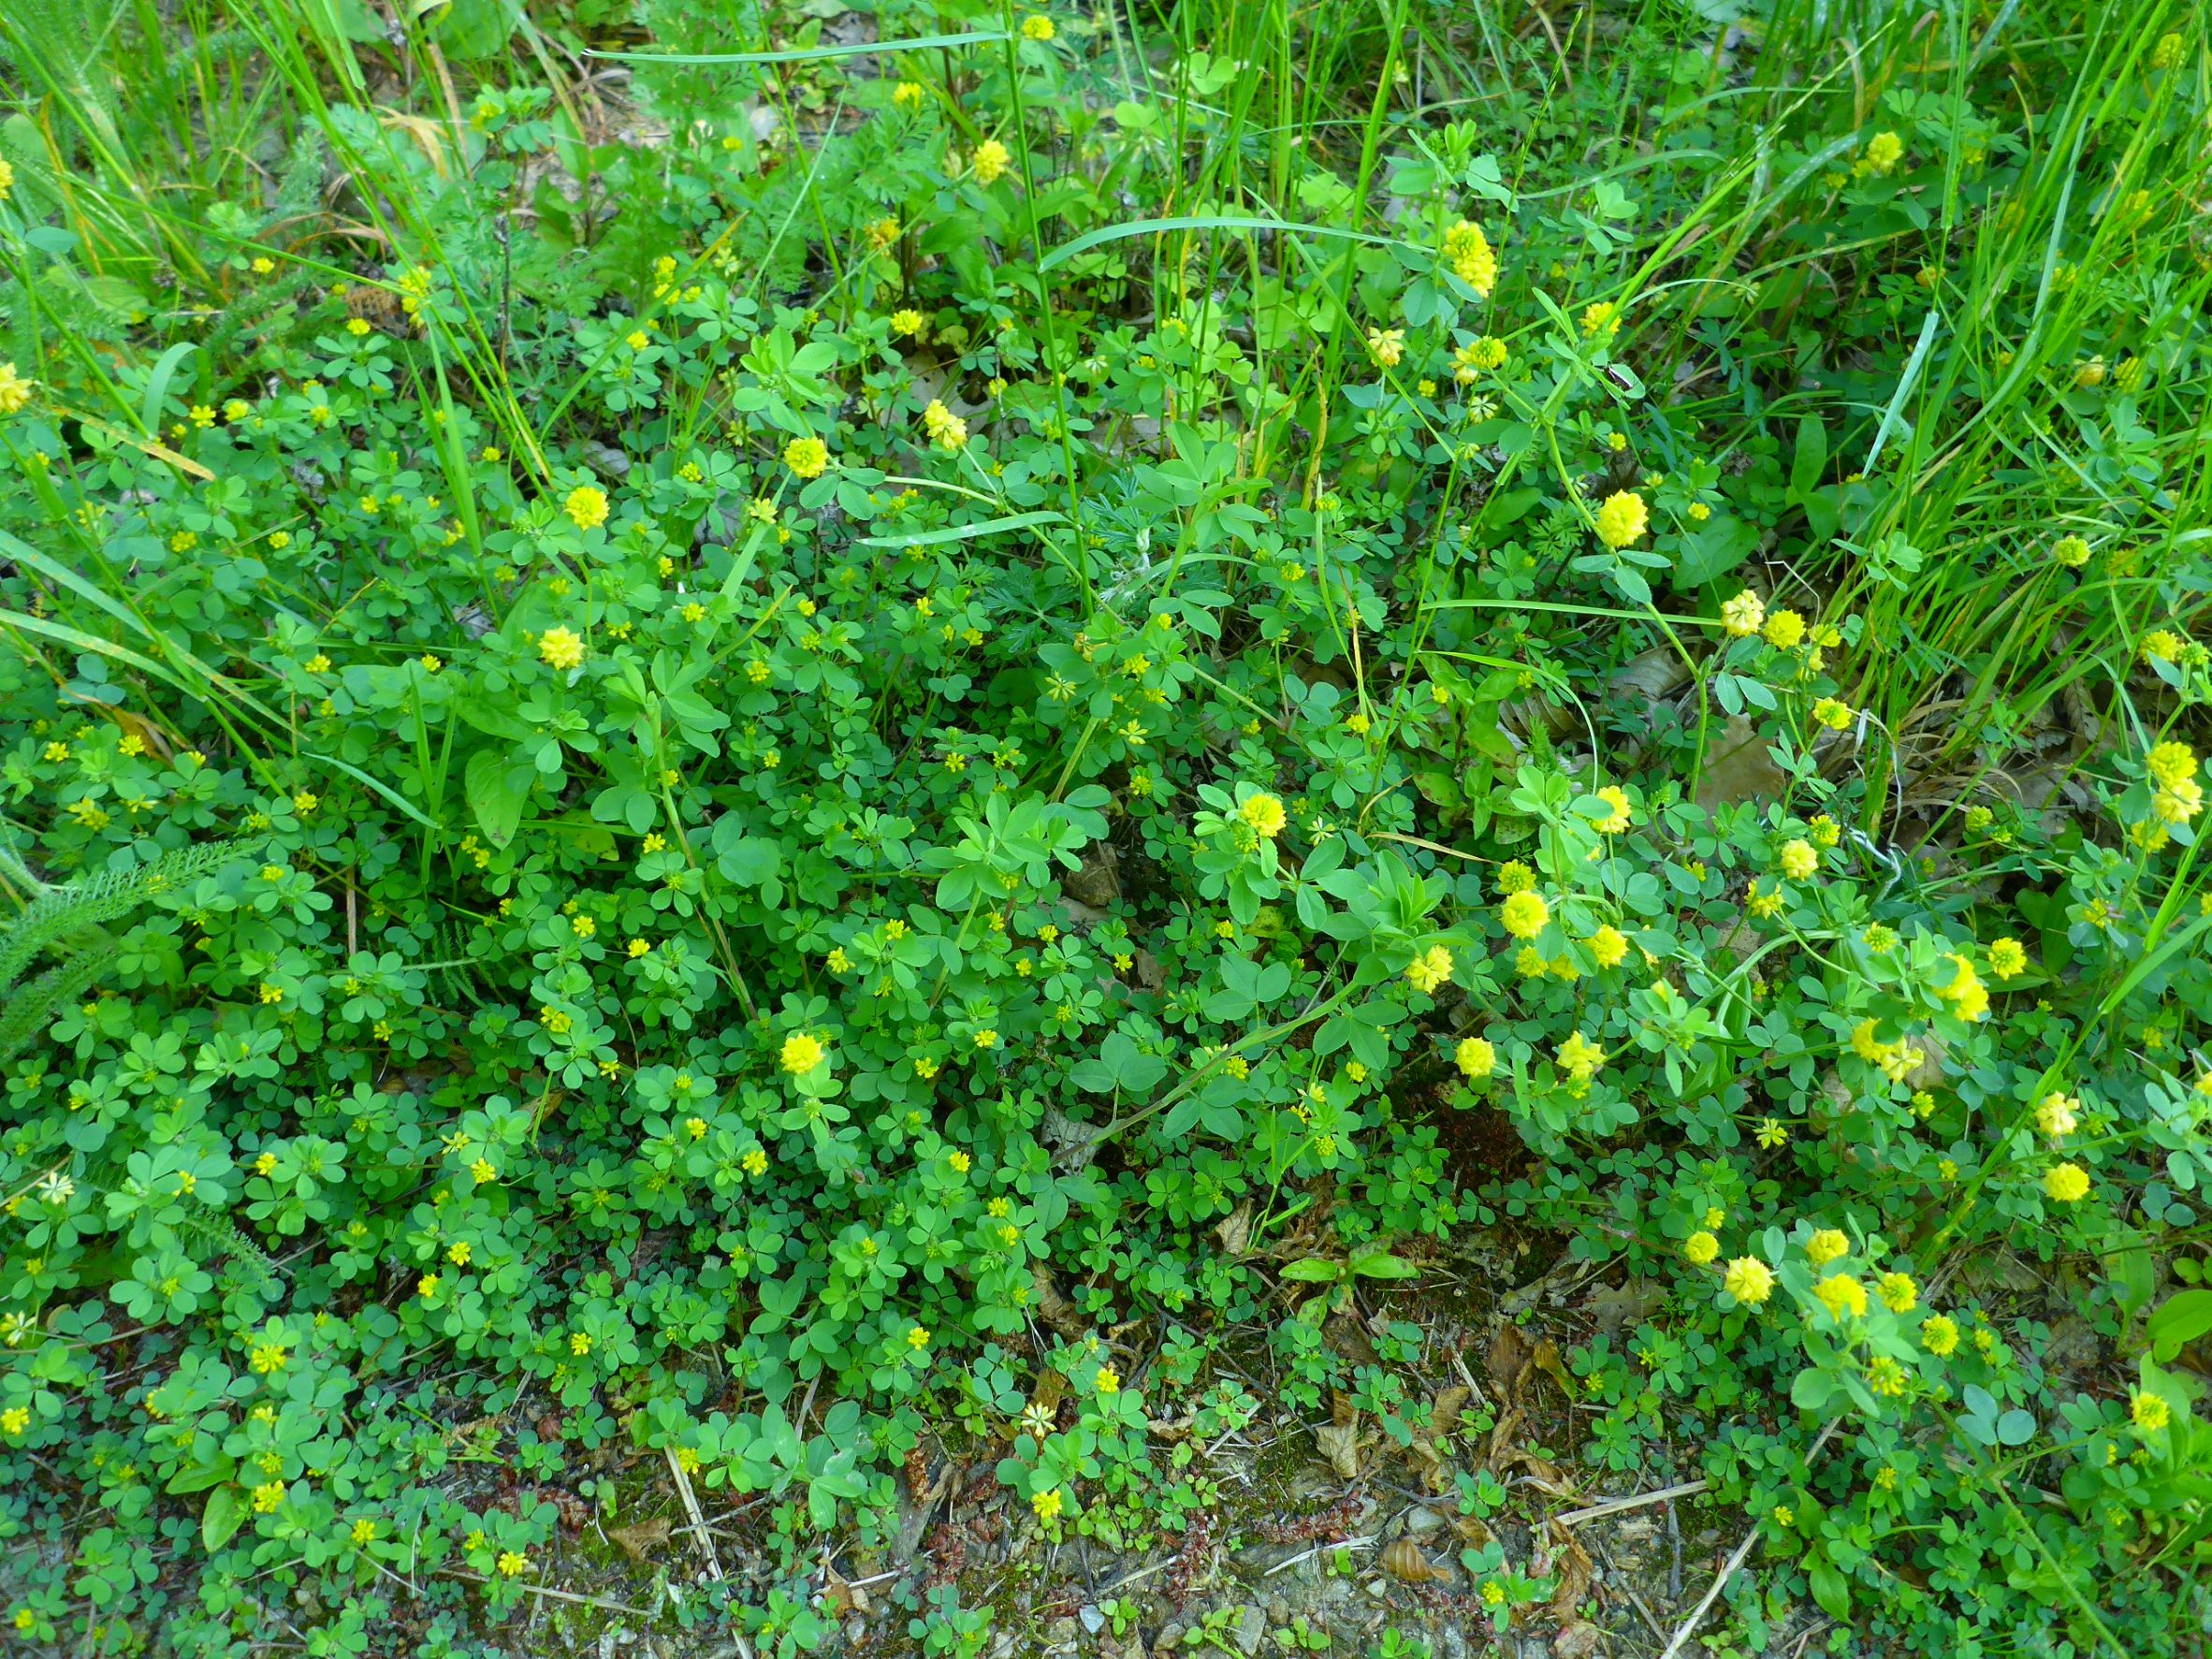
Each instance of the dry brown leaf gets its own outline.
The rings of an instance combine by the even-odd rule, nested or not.
[[[1563,1623],[1550,1644],[1552,1659],[1589,1659],[1597,1650],[1602,1640],[1603,1633],[1595,1623],[1579,1619]]]
[[[1411,1538],[1402,1536],[1386,1547],[1379,1554],[1379,1564],[1385,1572],[1401,1582],[1413,1583],[1433,1582],[1448,1576],[1433,1564],[1420,1546]]]
[[[1215,1234],[1223,1251],[1233,1258],[1243,1258],[1249,1249],[1252,1223],[1253,1204],[1248,1201],[1239,1204],[1231,1215],[1215,1226]]]
[[[667,1546],[671,1532],[671,1523],[666,1518],[656,1518],[639,1521],[632,1526],[610,1528],[607,1535],[633,1561],[646,1562]]]
[[[1083,1336],[1088,1328],[1078,1308],[1058,1288],[1051,1273],[1042,1263],[1032,1262],[1032,1291],[1039,1317],[1059,1334],[1073,1339]]]
[[[825,1602],[835,1616],[840,1618],[849,1611],[866,1615],[870,1611],[871,1604],[865,1588],[848,1580],[833,1568],[826,1568]]]
[[[1536,1345],[1532,1356],[1533,1366],[1551,1378],[1570,1402],[1577,1398],[1573,1381],[1564,1365],[1558,1345],[1553,1339],[1546,1338]]]
[[[1047,1368],[1040,1373],[1030,1403],[1030,1410],[1055,1415],[1067,1393],[1067,1380],[1059,1371]]]
[[[1493,1470],[1505,1468],[1516,1454],[1512,1437],[1524,1420],[1524,1414],[1515,1406],[1503,1411],[1491,1433],[1485,1454],[1487,1462]]]
[[[1594,1323],[1599,1332],[1608,1334],[1618,1333],[1624,1326],[1639,1323],[1656,1314],[1666,1302],[1666,1289],[1655,1281],[1632,1279],[1621,1287],[1604,1286],[1594,1292],[1587,1305]]]
[[[1551,1569],[1558,1577],[1550,1606],[1552,1614],[1564,1626],[1579,1619],[1579,1607],[1589,1592],[1594,1575],[1592,1558],[1571,1530],[1554,1519],[1548,1528],[1556,1551]]]
[[[1471,1395],[1467,1387],[1454,1385],[1440,1391],[1433,1400],[1430,1433],[1440,1440],[1455,1432],[1460,1415]]]
[[[1473,1515],[1458,1515],[1450,1518],[1452,1524],[1462,1539],[1471,1548],[1481,1550],[1500,1543],[1496,1534],[1481,1517]]]
[[[1537,1490],[1550,1496],[1563,1497],[1572,1494],[1576,1490],[1573,1484],[1554,1463],[1525,1450],[1517,1448],[1507,1452],[1502,1461],[1502,1464],[1519,1467]]]
[[[1356,1420],[1348,1425],[1332,1423],[1315,1430],[1317,1448],[1342,1478],[1348,1480],[1356,1478],[1359,1472],[1359,1427]]]
[[[1501,1400],[1517,1397],[1521,1380],[1528,1366],[1532,1349],[1526,1338],[1516,1326],[1502,1325],[1492,1337],[1486,1355],[1486,1369]]]
[[[1358,1407],[1349,1395],[1340,1389],[1332,1392],[1332,1422],[1340,1427],[1356,1424],[1359,1417]]]

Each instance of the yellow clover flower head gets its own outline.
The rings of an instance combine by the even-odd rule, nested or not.
[[[540,657],[547,665],[563,672],[576,669],[583,662],[586,652],[585,643],[579,634],[563,626],[557,626],[546,631],[540,638],[538,646]]]
[[[1815,1295],[1835,1320],[1841,1322],[1846,1317],[1863,1317],[1868,1310],[1868,1298],[1864,1286],[1855,1278],[1847,1274],[1837,1274],[1823,1278],[1815,1288]]]
[[[803,1076],[812,1072],[824,1061],[826,1052],[822,1042],[809,1033],[795,1033],[786,1040],[780,1049],[779,1063],[783,1070],[794,1076]]]
[[[1471,1037],[1461,1041],[1454,1052],[1455,1062],[1462,1073],[1470,1080],[1487,1079],[1493,1074],[1496,1067],[1496,1053],[1492,1042],[1478,1037]]]
[[[1550,921],[1550,910],[1543,898],[1532,891],[1521,890],[1511,893],[1501,907],[1501,919],[1508,933],[1518,939],[1532,939],[1541,933]]]
[[[997,182],[1010,167],[1012,158],[1008,147],[996,138],[990,138],[978,145],[972,156],[973,170],[979,182],[987,186]]]
[[[568,493],[563,503],[563,512],[581,530],[589,530],[603,524],[608,516],[608,501],[604,492],[591,486],[580,486]]]
[[[1724,603],[1721,611],[1721,619],[1727,633],[1734,637],[1749,637],[1759,633],[1764,623],[1766,615],[1763,602],[1755,592],[1747,589]]]
[[[1597,510],[1596,522],[1598,535],[1607,546],[1617,550],[1627,547],[1642,538],[1649,525],[1649,512],[1641,495],[1633,491],[1619,491],[1608,497]]]
[[[2071,1204],[2078,1201],[2088,1195],[2091,1184],[2087,1171],[2074,1162],[2060,1162],[2046,1172],[2043,1183],[2045,1193],[2055,1201]]]
[[[1774,1284],[1773,1273],[1765,1262],[1754,1258],[1747,1257],[1732,1259],[1725,1272],[1723,1287],[1727,1294],[1743,1305],[1756,1307],[1766,1302],[1771,1295]]]

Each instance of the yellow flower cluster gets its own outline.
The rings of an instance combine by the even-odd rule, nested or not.
[[[1404,977],[1417,990],[1431,995],[1450,979],[1454,966],[1451,953],[1442,945],[1434,945],[1404,969]]]
[[[1239,809],[1239,817],[1261,838],[1272,839],[1280,834],[1287,823],[1287,813],[1279,798],[1271,793],[1259,793],[1249,797]]]
[[[1619,491],[1608,497],[1595,515],[1598,536],[1609,548],[1622,549],[1631,546],[1644,535],[1649,524],[1648,509],[1641,496],[1634,491]]]
[[[1533,939],[1541,933],[1550,921],[1550,910],[1542,897],[1531,891],[1521,890],[1511,893],[1501,907],[1501,919],[1508,933],[1517,939]]]
[[[1948,953],[1945,958],[1954,965],[1956,972],[1948,983],[1937,988],[1936,995],[1952,1005],[1952,1011],[1960,1020],[1971,1023],[1986,1018],[1989,1009],[1988,993],[1969,959],[1958,953]]]
[[[964,419],[952,414],[948,407],[939,400],[932,400],[924,412],[923,419],[924,428],[932,441],[947,451],[957,451],[965,447],[968,441],[968,429]]]
[[[785,466],[795,475],[804,480],[812,480],[827,470],[830,457],[826,444],[819,438],[810,436],[793,440],[785,445],[782,456]]]
[[[973,171],[979,182],[987,186],[997,182],[1008,169],[1011,162],[1011,153],[1003,143],[994,138],[985,140],[977,146],[972,158]]]
[[[1496,256],[1481,227],[1465,219],[1454,224],[1446,234],[1444,248],[1445,257],[1456,276],[1482,298],[1487,298],[1496,283],[1498,272]]]
[[[1925,1056],[1919,1049],[1911,1047],[1905,1040],[1885,1043],[1876,1036],[1877,1023],[1871,1018],[1860,1022],[1854,1031],[1851,1041],[1853,1049],[1859,1058],[1881,1069],[1892,1083],[1902,1082],[1922,1063]]]

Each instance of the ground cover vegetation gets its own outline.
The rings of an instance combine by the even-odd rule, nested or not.
[[[1463,1523],[1433,1573],[1451,1619],[1588,1653],[1610,1618],[1587,1558],[1512,1529],[1568,1497],[1703,1480],[1701,1509],[1739,1569],[1692,1640],[1715,1651],[2147,1654],[2203,1651],[2212,1433],[2203,1409],[2212,889],[2200,864],[2212,472],[2206,456],[2209,74],[2196,8],[2169,0],[1195,0],[1128,10],[967,0],[4,0],[9,111],[0,120],[0,1566],[7,1636],[79,1655],[547,1652],[549,1617],[604,1619],[657,1564],[654,1619],[710,1644],[982,1652],[1025,1626],[909,1524],[924,1524],[956,1464],[1003,1562],[1174,1558],[1180,1582],[1242,1525],[1208,1448],[1268,1424],[1348,1481],[1416,1489]],[[1470,1332],[1526,1327],[1545,1403],[1511,1412]],[[1609,1287],[1604,1331],[1525,1284]],[[1506,1275],[1473,1287],[1451,1265],[1482,1240]]]

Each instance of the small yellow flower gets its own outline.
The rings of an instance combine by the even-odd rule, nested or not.
[[[2090,1180],[2087,1172],[2079,1166],[2071,1162],[2062,1162],[2053,1167],[2044,1178],[2044,1188],[2050,1199],[2062,1203],[2074,1203],[2086,1197],[2090,1189]]]
[[[1541,933],[1550,921],[1549,907],[1540,895],[1529,891],[1520,891],[1509,895],[1501,908],[1501,919],[1508,933],[1518,939],[1532,939]]]
[[[416,1288],[418,1296],[425,1300],[434,1299],[438,1291],[440,1283],[439,1274],[429,1273],[420,1276]]]
[[[1762,635],[1768,644],[1780,649],[1793,649],[1804,640],[1808,627],[1800,614],[1783,607],[1773,612],[1767,618],[1762,629]]]
[[[1926,1319],[1921,1328],[1922,1344],[1929,1353],[1940,1358],[1947,1356],[1956,1350],[1960,1335],[1956,1323],[1946,1316],[1935,1315]]]
[[[377,1530],[376,1521],[362,1518],[352,1524],[349,1535],[351,1543],[357,1548],[365,1546],[374,1540]]]
[[[1625,548],[1637,541],[1644,535],[1649,524],[1648,509],[1640,494],[1631,491],[1620,491],[1608,497],[1597,511],[1596,523],[1599,537],[1608,546],[1617,549]]]
[[[1858,167],[1865,171],[1877,175],[1885,175],[1894,169],[1904,153],[1904,146],[1899,135],[1891,131],[1885,131],[1874,136],[1868,144]]]
[[[1610,337],[1618,328],[1620,320],[1618,306],[1612,302],[1599,301],[1585,307],[1580,318],[1581,330],[1586,338]]]
[[[1255,793],[1239,808],[1239,816],[1257,835],[1267,839],[1273,839],[1287,824],[1287,813],[1279,798],[1271,793]]]
[[[1595,822],[1594,826],[1602,835],[1616,836],[1624,833],[1632,822],[1632,808],[1630,801],[1624,791],[1616,785],[1608,785],[1595,790],[1595,796],[1611,808],[1610,815]]]
[[[1759,633],[1764,623],[1766,614],[1763,602],[1755,592],[1747,589],[1724,603],[1721,610],[1721,619],[1727,633],[1734,637],[1749,637]]]
[[[1868,1299],[1864,1286],[1855,1278],[1846,1274],[1837,1274],[1823,1278],[1815,1288],[1815,1295],[1836,1321],[1840,1322],[1847,1317],[1863,1317],[1868,1310]]]
[[[558,626],[546,631],[540,638],[538,648],[541,659],[548,665],[560,671],[569,671],[579,667],[585,658],[585,644],[581,636],[565,627]]]
[[[604,523],[608,516],[608,500],[604,492],[592,486],[581,486],[570,490],[563,503],[563,512],[580,530],[589,530]]]
[[[917,1351],[926,1347],[932,1338],[928,1330],[917,1324],[908,1331],[906,1341],[910,1348]]]
[[[1496,1054],[1493,1044],[1486,1039],[1472,1037],[1461,1041],[1454,1052],[1455,1062],[1463,1075],[1471,1080],[1484,1079],[1493,1075],[1496,1065]]]
[[[1053,21],[1043,14],[1034,14],[1024,20],[1021,28],[1021,35],[1027,40],[1040,43],[1049,42],[1055,37],[1056,31]]]
[[[1065,1506],[1060,1489],[1055,1488],[1033,1494],[1031,1501],[1034,1512],[1041,1521],[1049,1522],[1058,1519]]]
[[[2147,1432],[2156,1432],[2168,1426],[2171,1415],[2169,1404],[2163,1397],[2147,1391],[2136,1391],[2132,1396],[2131,1405],[2131,1419],[2138,1429]]]
[[[1603,1051],[1578,1031],[1570,1034],[1556,1051],[1557,1064],[1579,1084],[1587,1084],[1605,1062],[1606,1056]]]
[[[824,1047],[817,1039],[808,1033],[797,1033],[787,1039],[781,1047],[779,1060],[782,1069],[793,1076],[803,1076],[810,1073],[822,1063],[827,1055]]]
[[[1432,947],[1425,954],[1409,965],[1404,971],[1404,977],[1417,990],[1430,995],[1450,979],[1453,969],[1453,959],[1448,950],[1440,945]]]
[[[1481,298],[1486,298],[1497,282],[1498,266],[1494,251],[1480,226],[1461,219],[1447,231],[1444,245],[1445,259],[1456,275]]]
[[[1608,969],[1618,967],[1625,958],[1628,948],[1628,939],[1609,924],[1601,927],[1585,941],[1601,969]]]
[[[14,362],[0,363],[0,415],[12,415],[23,408],[28,401],[35,383],[19,375]]]
[[[1882,1274],[1877,1282],[1876,1290],[1882,1302],[1891,1312],[1900,1314],[1910,1312],[1917,1303],[1918,1288],[1911,1276],[1901,1273],[1892,1272]]]
[[[973,171],[979,182],[987,186],[997,182],[1008,169],[1011,163],[1011,153],[1006,146],[996,138],[990,138],[978,145],[972,156]]]
[[[919,108],[924,98],[924,89],[920,82],[909,80],[898,83],[893,93],[894,104],[898,108],[910,110]]]
[[[2038,1103],[2035,1117],[2039,1130],[2049,1139],[2057,1140],[2074,1132],[2078,1125],[2079,1100],[2054,1090]]]
[[[1766,1263],[1756,1259],[1747,1257],[1734,1259],[1728,1264],[1724,1280],[1724,1289],[1736,1301],[1747,1306],[1756,1307],[1768,1301],[1771,1294],[1775,1277]]]
[[[1094,1385],[1097,1392],[1102,1396],[1111,1396],[1119,1390],[1122,1382],[1118,1374],[1112,1366],[1101,1366],[1097,1374]]]
[[[530,1569],[530,1562],[525,1554],[513,1550],[502,1551],[497,1559],[497,1569],[502,1576],[509,1578],[518,1577]]]
[[[1820,861],[1818,851],[1805,839],[1797,838],[1787,841],[1781,851],[1780,862],[1784,874],[1794,880],[1801,880],[1809,879],[1817,872]]]
[[[1386,330],[1371,327],[1366,334],[1366,348],[1372,359],[1380,366],[1387,368],[1397,366],[1403,358],[1404,331],[1399,327]]]
[[[1716,1259],[1719,1252],[1719,1242],[1712,1232],[1701,1230],[1692,1233],[1685,1242],[1683,1251],[1685,1258],[1694,1265],[1703,1266]]]
[[[1824,1229],[1815,1232],[1806,1244],[1806,1254],[1809,1261],[1815,1267],[1822,1267],[1847,1255],[1850,1249],[1849,1240],[1841,1230],[1835,1229]]]
[[[2091,556],[2091,549],[2088,540],[2077,534],[2071,534],[2059,539],[2052,549],[2055,561],[2067,568],[2080,568],[2088,563]]]

